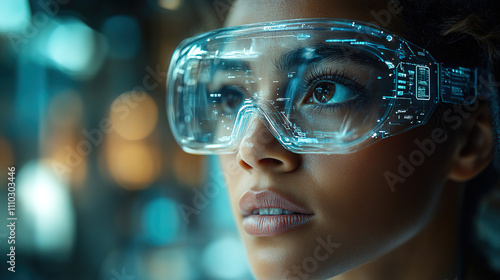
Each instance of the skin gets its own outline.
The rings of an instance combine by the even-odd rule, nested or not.
[[[478,174],[491,160],[491,125],[484,105],[467,117],[463,118],[458,129],[448,129],[448,140],[442,144],[437,144],[436,149],[404,182],[396,185],[395,192],[390,189],[383,173],[388,171],[397,174],[401,156],[407,159],[412,151],[418,149],[413,141],[429,138],[435,127],[442,127],[442,123],[432,121],[425,125],[383,140],[355,153],[343,155],[294,154],[280,145],[263,124],[256,118],[248,128],[236,154],[219,156],[227,185],[233,213],[240,234],[245,245],[253,274],[258,279],[452,279],[456,278],[457,234],[463,182]],[[227,20],[227,26],[284,19],[326,17],[333,18],[346,18],[370,22],[375,20],[370,12],[387,9],[387,1],[363,1],[309,0],[305,1],[239,1],[234,4]],[[247,189],[257,191],[266,189],[275,191],[312,211],[315,215],[311,221],[282,235],[270,237],[255,237],[248,234],[242,229],[242,217],[238,210],[239,199]],[[319,246],[318,238],[340,244],[325,260],[319,261],[316,268],[308,272],[303,267],[304,260],[314,256],[314,249]],[[468,135],[473,132],[485,141],[471,141]],[[397,33],[399,29],[389,26],[385,28]],[[396,15],[391,23],[397,23]]]

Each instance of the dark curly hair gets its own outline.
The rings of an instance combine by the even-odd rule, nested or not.
[[[454,63],[469,67],[484,66],[488,63],[498,63],[500,56],[500,26],[499,18],[500,2],[493,0],[477,0],[473,1],[455,0],[403,0],[402,20],[405,24],[405,37],[414,43],[430,50],[437,59],[448,63]]]
[[[469,67],[477,67],[489,69],[492,76],[488,99],[494,132],[495,154],[493,163],[476,178],[469,183],[465,191],[462,211],[461,240],[461,271],[459,275],[467,275],[472,269],[479,279],[500,279],[500,275],[489,267],[483,249],[489,245],[481,244],[475,230],[475,220],[477,216],[478,204],[498,183],[500,171],[500,100],[497,88],[500,75],[500,1],[494,0],[404,0],[400,2],[404,7],[400,16],[404,26],[404,37],[410,41],[427,49],[437,60],[450,65]]]
[[[425,48],[439,61],[452,65],[468,67],[490,68],[495,81],[500,81],[500,1],[494,0],[417,0],[404,0],[400,3],[404,6],[400,17],[404,23],[404,37],[410,41]],[[494,87],[489,97],[492,119],[495,130],[495,165],[500,171],[500,107],[498,93]],[[489,86],[495,87],[497,83]]]

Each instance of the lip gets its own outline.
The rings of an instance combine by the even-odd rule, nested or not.
[[[240,212],[243,217],[242,223],[243,225],[243,229],[249,234],[256,237],[265,236],[277,236],[285,233],[295,228],[308,222],[314,216],[313,212],[288,200],[281,195],[271,190],[257,191],[253,191],[249,190],[244,193],[240,199],[239,204]],[[274,215],[252,215],[253,210],[260,208],[280,208],[294,212],[296,214]]]

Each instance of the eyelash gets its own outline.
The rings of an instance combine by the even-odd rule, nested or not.
[[[353,76],[346,69],[338,70],[339,69],[333,70],[329,68],[317,69],[315,66],[304,78],[304,90],[306,94],[303,99],[303,101],[307,100],[310,98],[308,94],[312,86],[315,86],[318,82],[328,81],[332,82],[339,83],[349,88],[358,94],[362,96],[365,92],[365,88],[358,83],[356,78],[348,78]],[[337,109],[347,108],[360,100],[350,100],[352,101],[327,105],[321,105],[317,104],[313,106],[313,112],[318,113],[326,109],[330,111]]]

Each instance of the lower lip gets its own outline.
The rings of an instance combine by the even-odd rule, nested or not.
[[[306,223],[312,219],[313,215],[299,214],[293,214],[289,215],[253,215],[244,217],[242,222],[244,230],[249,234],[256,237],[263,236],[277,236],[289,231],[298,226],[302,225]]]

